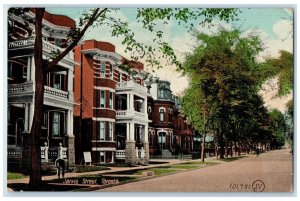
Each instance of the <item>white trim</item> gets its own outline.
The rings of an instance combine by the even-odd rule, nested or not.
[[[114,151],[112,152],[116,151],[116,148],[115,147],[92,147],[92,151]]]
[[[92,140],[90,141],[95,142],[108,143],[116,143],[116,141],[112,141],[102,140]]]
[[[110,80],[116,83],[118,82],[113,79],[109,78],[105,78],[98,76],[92,76],[97,79],[101,79]],[[97,74],[100,74],[96,72],[94,72]]]
[[[112,92],[116,93],[115,92],[115,89],[107,87],[104,87],[94,86],[94,89],[101,90],[106,90]],[[102,79],[103,79],[103,78],[102,77]]]
[[[117,110],[108,108],[96,107],[92,107],[93,109],[100,110],[108,110],[116,112],[116,111]]]
[[[159,112],[160,114],[160,110],[163,109],[165,114],[166,112],[166,108],[164,107],[159,107]]]
[[[92,120],[97,121],[101,121],[112,122],[116,122],[116,120],[112,118],[108,118],[98,117],[92,117]]]

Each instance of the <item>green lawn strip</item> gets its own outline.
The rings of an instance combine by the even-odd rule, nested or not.
[[[207,162],[195,161],[191,161],[193,162],[179,163],[173,165],[204,165],[208,166],[220,164],[217,162]]]
[[[29,177],[25,175],[20,173],[8,172],[7,175],[7,180],[12,180],[25,178]]]
[[[176,172],[181,171],[178,169],[172,169],[172,166],[166,166],[168,167],[163,167],[151,168],[144,170],[140,170],[134,173],[136,175],[142,175],[143,172],[150,172],[150,171],[154,172],[155,177],[156,176],[159,176],[165,174]]]
[[[89,172],[95,171],[110,170],[110,168],[102,166],[76,166],[76,173]]]
[[[230,158],[218,159],[225,162],[229,162],[242,159],[248,157],[246,156],[240,156],[236,157],[232,157]]]

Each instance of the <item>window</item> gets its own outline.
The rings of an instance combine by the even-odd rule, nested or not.
[[[160,97],[163,98],[164,98],[165,94],[164,95],[164,90],[162,88],[160,91]]]
[[[109,122],[109,140],[112,141],[113,141],[113,122]]]
[[[26,79],[27,77],[27,66],[23,66],[23,78]]]
[[[105,78],[106,65],[105,62],[101,62],[101,78]]]
[[[105,152],[100,152],[100,163],[105,163]]]
[[[109,104],[109,108],[112,109],[113,109],[113,92],[110,92]]]
[[[159,114],[160,112],[160,121],[163,122],[164,120],[164,109],[160,109]]]
[[[52,136],[55,137],[59,137],[60,135],[60,114],[58,112],[54,112],[53,115],[52,131]]]
[[[110,66],[110,78],[113,79],[113,67],[111,63]]]
[[[148,108],[148,113],[150,114],[152,111],[152,109],[150,105]]]
[[[120,73],[119,76],[119,82],[122,82],[122,73]]]
[[[55,45],[60,47],[62,43],[62,40],[60,39],[55,39]]]
[[[100,124],[100,140],[104,141],[105,139],[105,122],[101,121]]]
[[[100,93],[100,108],[105,108],[105,91],[101,90]]]

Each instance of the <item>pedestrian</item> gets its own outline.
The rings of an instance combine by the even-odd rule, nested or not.
[[[63,159],[59,158],[57,159],[56,159],[55,163],[57,170],[57,174],[59,180],[60,178],[60,176],[61,174],[63,179],[64,177],[65,165],[65,161]]]
[[[260,151],[259,148],[256,148],[256,154],[258,158],[258,156]]]

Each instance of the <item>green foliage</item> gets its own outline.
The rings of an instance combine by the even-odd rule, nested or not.
[[[209,35],[202,33],[197,34],[197,38],[199,42],[192,53],[187,55],[183,67],[183,71],[190,77],[191,83],[190,87],[186,90],[183,99],[183,111],[192,121],[198,131],[203,133],[203,128],[208,127],[210,132],[215,133],[221,148],[223,145],[223,137],[229,140],[247,143],[262,142],[265,137],[263,128],[267,125],[267,111],[263,104],[262,98],[256,94],[257,81],[255,77],[255,72],[258,66],[256,59],[257,54],[262,50],[261,45],[261,40],[256,36],[251,34],[246,37],[241,37],[241,32],[238,30],[228,31],[221,29],[216,35]]]
[[[294,65],[293,54],[289,52],[282,50],[281,49],[279,58],[270,58],[265,61],[265,62],[261,63],[257,71],[256,76],[257,77],[259,82],[259,87],[265,81],[273,77],[278,76],[279,78],[279,89],[278,94],[279,96],[283,96],[289,93],[293,88],[293,67]]]
[[[284,145],[285,141],[285,134],[287,130],[287,127],[284,116],[279,110],[275,109],[274,109],[269,113],[270,117],[271,123],[270,129],[272,133],[272,137],[274,146],[278,147],[278,148]]]

